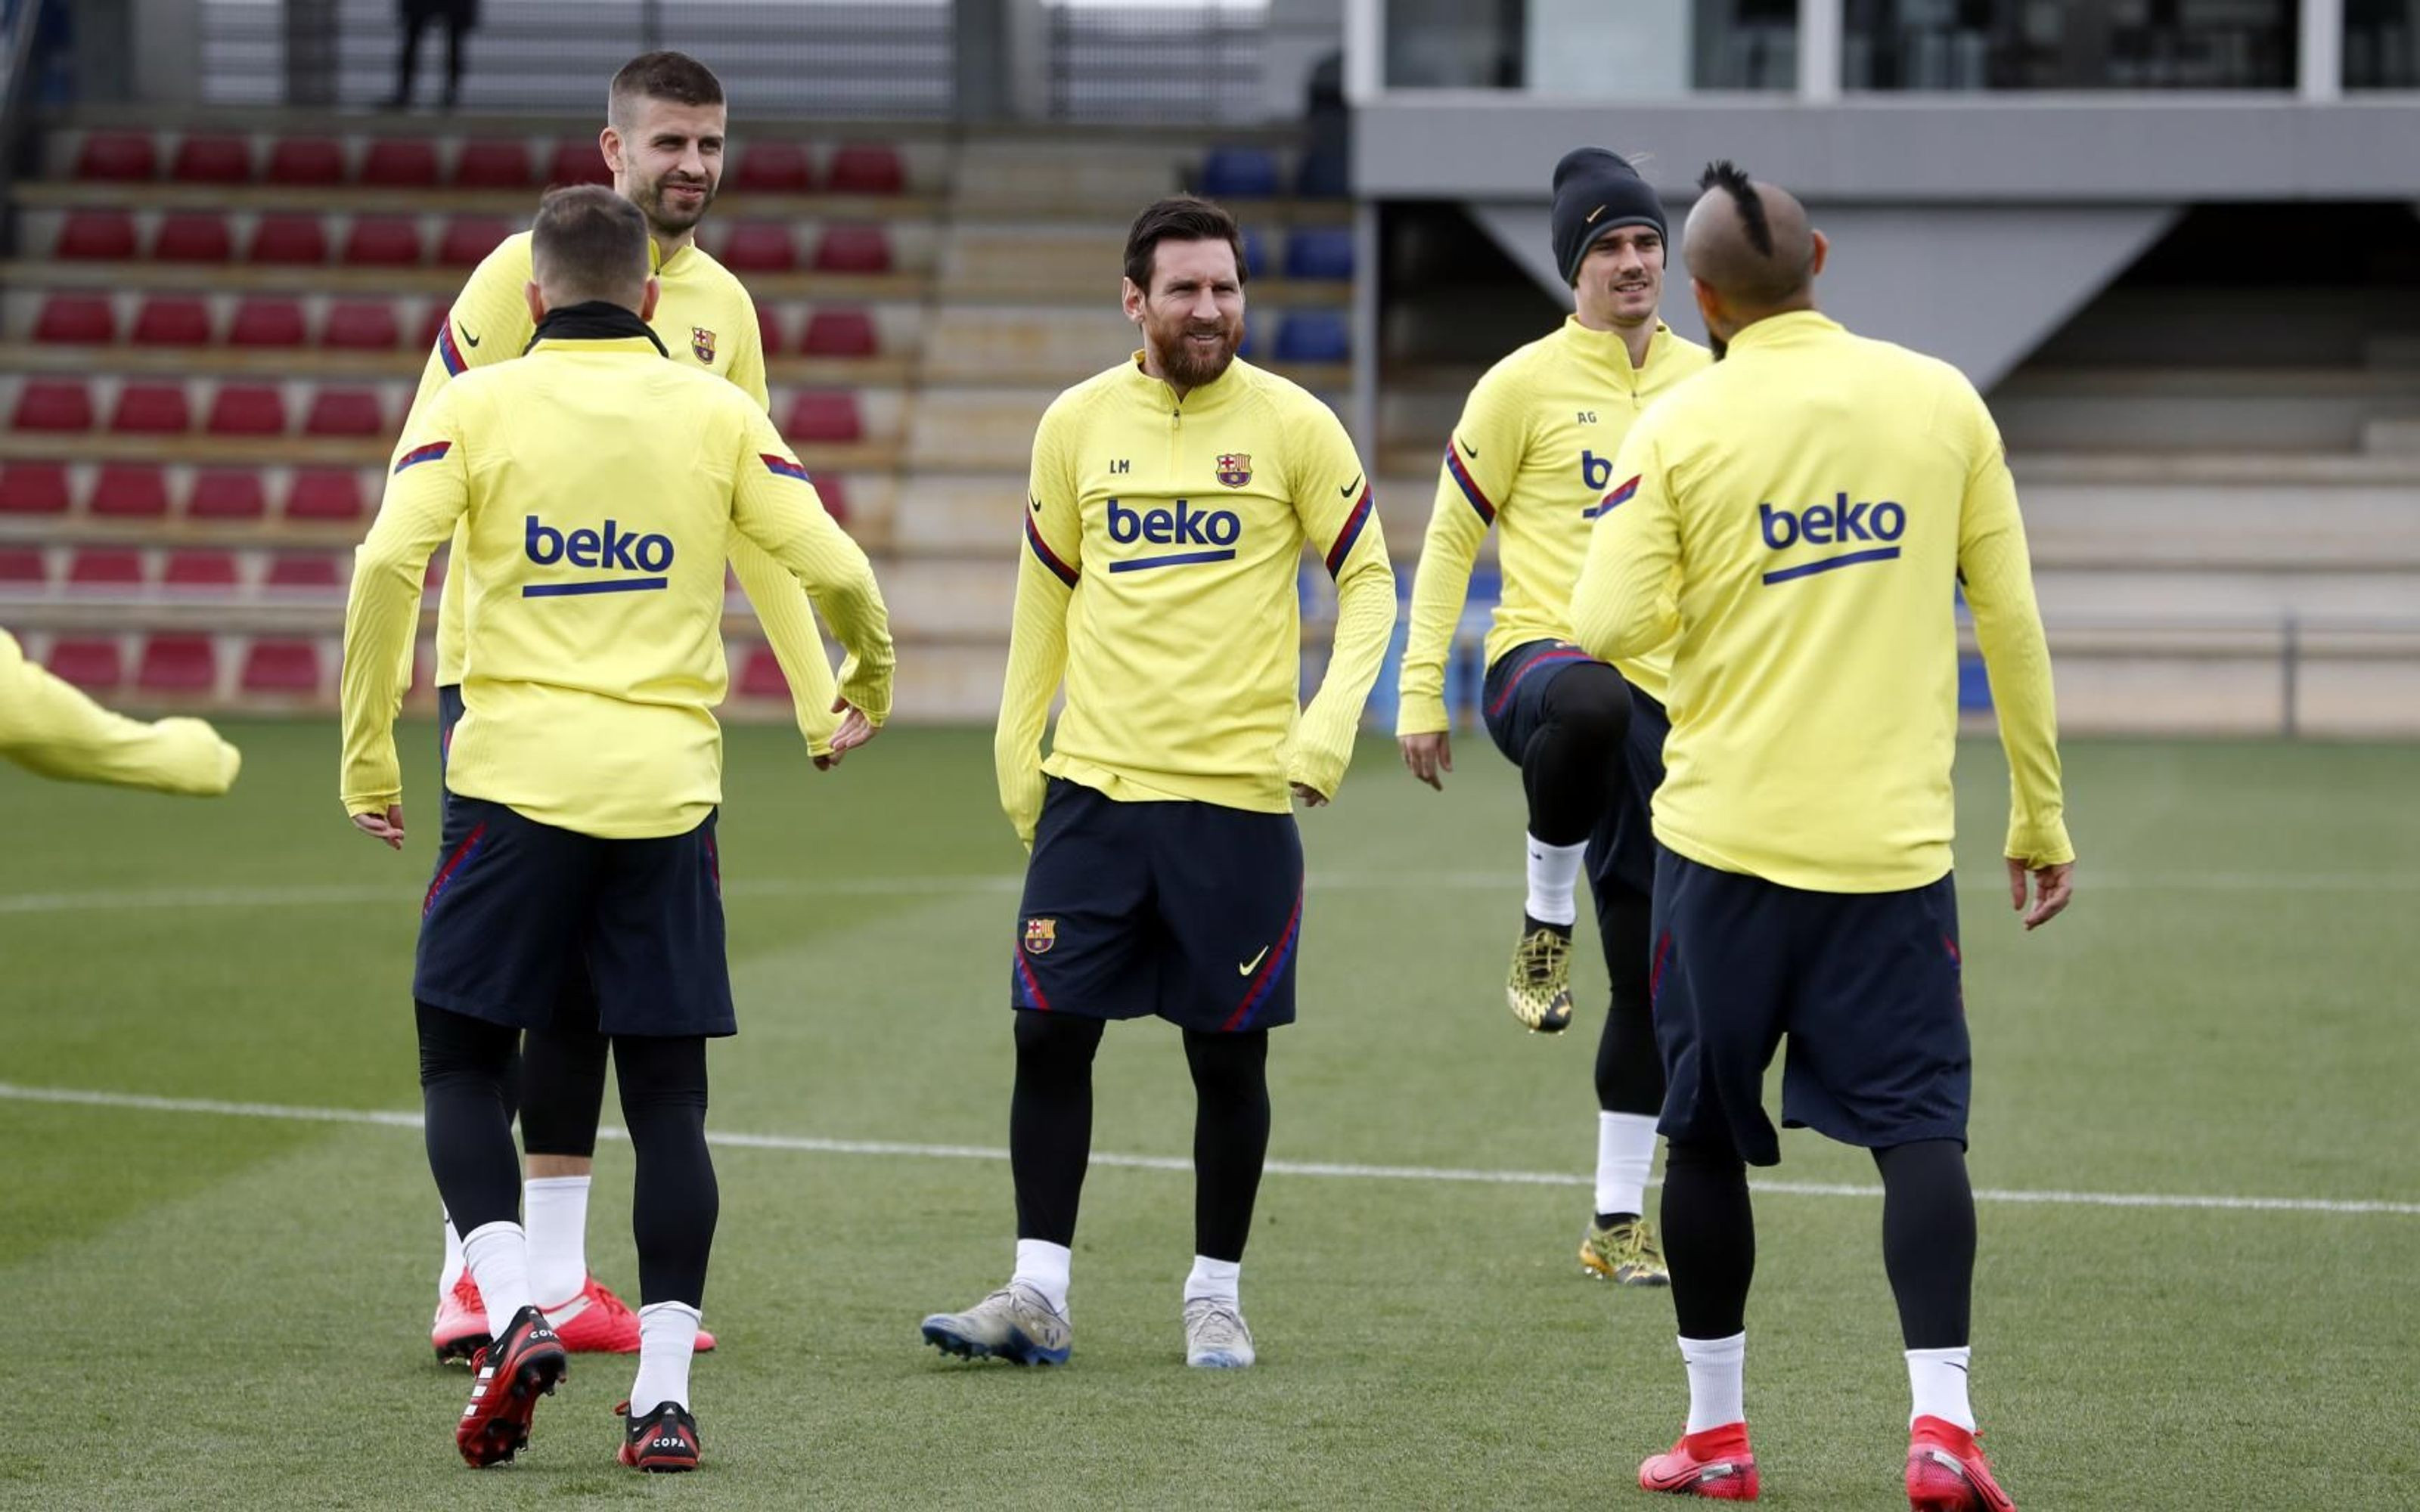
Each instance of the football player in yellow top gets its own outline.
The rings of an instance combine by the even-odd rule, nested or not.
[[[2051,672],[2014,487],[1995,424],[1970,382],[1945,362],[1849,332],[1816,311],[1813,284],[1828,251],[1796,199],[1722,162],[1710,167],[1685,235],[1696,300],[1724,361],[1639,422],[1626,441],[1571,606],[1576,640],[1592,654],[1617,657],[1671,646],[1669,774],[1653,797],[1655,1025],[1670,1085],[1660,1126],[1669,1144],[1661,1207],[1691,1407],[1682,1440],[1640,1467],[1647,1490],[1754,1501],[1760,1481],[1743,1410],[1745,1314],[1756,1257],[1747,1165],[1777,1163],[1778,1138],[1761,1105],[1765,1072],[1786,1036],[1782,1120],[1871,1150],[1885,1189],[1882,1246],[1900,1317],[1913,1402],[1903,1483],[1917,1512],[2015,1512],[1976,1441],[1968,1391],[1970,1301],[1978,1233],[1965,1155],[1971,1068],[1951,856],[1958,639],[1953,602],[1962,584],[1993,689],[2012,786],[2005,851],[2011,901],[2032,930],[2068,905],[2074,853],[2065,827]]]
[[[637,1161],[633,1223],[641,1267],[640,1350],[620,1459],[639,1470],[693,1469],[699,1447],[687,1388],[719,1199],[705,1134],[707,1038],[734,1034],[715,822],[721,793],[722,737],[711,712],[728,683],[720,631],[728,542],[745,535],[816,595],[850,656],[840,681],[845,699],[876,724],[889,714],[893,656],[886,611],[865,556],[823,511],[812,485],[760,408],[728,384],[671,358],[644,317],[656,302],[642,212],[608,190],[586,185],[550,193],[534,224],[535,340],[527,358],[468,374],[437,393],[406,432],[377,522],[359,553],[346,618],[342,798],[357,827],[398,849],[404,838],[401,785],[392,730],[427,557],[451,537],[465,595],[464,710],[452,739],[439,860],[425,898],[413,983],[429,1162],[495,1325],[455,1439],[473,1465],[508,1459],[525,1442],[534,1401],[563,1374],[566,1350],[544,1313],[522,1225],[507,1092],[520,1031],[551,1027],[608,1037]]]
[[[1125,256],[1124,309],[1144,338],[1132,358],[1062,394],[1044,415],[1033,444],[1014,631],[994,753],[1004,810],[1032,850],[1009,978],[1017,1062],[1009,1120],[1018,1239],[1012,1280],[966,1312],[925,1318],[923,1336],[949,1353],[1054,1364],[1067,1359],[1069,1260],[1091,1138],[1091,1066],[1107,1020],[1156,1015],[1179,1025],[1197,1093],[1195,1259],[1181,1294],[1188,1365],[1247,1367],[1255,1353],[1239,1304],[1239,1272],[1267,1145],[1267,1030],[1294,1019],[1304,870],[1293,804],[1325,805],[1343,779],[1358,717],[1392,630],[1395,588],[1365,469],[1336,415],[1298,386],[1236,359],[1245,313],[1240,239],[1233,219],[1209,202],[1180,196],[1152,205],[1131,225]],[[1297,592],[1306,546],[1336,583],[1339,608],[1332,652],[1319,692],[1302,708]],[[1047,760],[1040,748],[1050,703],[1063,680],[1066,702]]]
[[[229,791],[240,768],[240,753],[203,719],[178,717],[146,723],[106,710],[68,683],[26,660],[18,640],[0,630],[0,757],[40,776],[65,780],[102,783],[186,795],[215,796]]]
[[[675,52],[637,56],[614,75],[599,144],[619,193],[639,207],[649,224],[649,262],[660,293],[650,321],[673,363],[724,376],[763,409],[768,403],[765,360],[754,303],[740,282],[695,243],[696,229],[715,198],[723,162],[727,111],[721,84],[703,64]],[[626,1352],[638,1347],[637,1319],[616,1295],[589,1273],[584,1254],[585,1213],[607,1058],[601,1038],[547,1027],[529,1034],[520,1084],[535,1285],[564,1340],[572,1350]],[[861,715],[835,721],[833,680],[808,603],[794,579],[751,541],[735,535],[729,558],[789,683],[799,724],[821,767],[871,735]],[[526,231],[507,239],[473,272],[441,329],[411,410],[414,422],[456,375],[518,357],[531,345],[535,328],[525,294],[532,277],[532,238]],[[467,1360],[488,1334],[485,1307],[462,1263],[458,1236],[449,1223],[432,1341],[440,1360]],[[451,576],[442,589],[436,652],[442,758],[462,708],[465,594]]]
[[[1593,1072],[1599,1106],[1594,1206],[1578,1251],[1584,1273],[1629,1285],[1662,1285],[1668,1276],[1652,1221],[1642,1215],[1664,1086],[1648,998],[1648,926],[1653,859],[1646,803],[1660,777],[1668,654],[1662,646],[1609,664],[1574,644],[1568,604],[1620,444],[1648,406],[1709,365],[1707,350],[1674,334],[1657,318],[1666,265],[1665,210],[1653,189],[1617,153],[1590,147],[1568,152],[1554,170],[1551,226],[1557,262],[1574,289],[1576,310],[1559,329],[1499,361],[1474,388],[1448,445],[1412,596],[1397,730],[1406,766],[1435,788],[1452,768],[1444,674],[1475,558],[1491,526],[1498,532],[1502,590],[1486,640],[1482,717],[1498,749],[1520,767],[1528,800],[1527,903],[1506,991],[1514,1016],[1535,1031],[1559,1032],[1570,1019],[1569,963],[1579,872],[1588,871],[1611,993]]]

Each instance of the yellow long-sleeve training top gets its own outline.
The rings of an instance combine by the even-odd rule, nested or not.
[[[171,794],[209,796],[228,792],[240,769],[240,753],[202,719],[179,717],[147,722],[126,717],[101,707],[73,687],[26,660],[17,640],[0,630],[0,756],[41,777],[149,789]]]
[[[770,405],[762,333],[753,301],[738,278],[693,243],[666,257],[650,239],[651,269],[659,285],[659,299],[650,323],[675,362],[722,376],[765,409]],[[472,272],[441,328],[403,430],[408,438],[430,398],[458,374],[520,356],[535,332],[523,291],[533,273],[529,232],[507,238]],[[826,754],[837,717],[830,710],[834,690],[832,672],[808,604],[793,577],[744,538],[736,538],[729,560],[790,687],[797,721],[814,754]],[[450,577],[441,589],[435,673],[440,687],[460,681],[463,641],[462,595]]]
[[[1699,863],[1807,890],[1856,893],[1909,889],[1932,883],[1951,870],[1958,641],[1953,598],[1962,584],[1993,688],[2013,786],[2006,854],[2037,867],[2073,859],[2064,821],[2051,671],[2015,491],[1998,432],[1979,394],[1948,364],[1890,344],[1858,337],[1811,310],[1760,320],[1740,332],[1723,362],[1644,415],[1622,448],[1571,608],[1578,644],[1614,659],[1660,644],[1675,631],[1666,779],[1653,799],[1653,829],[1663,844]]]
[[[637,316],[622,310],[596,328],[622,333],[566,339],[543,333],[525,359],[458,376],[427,404],[396,461],[379,517],[358,554],[345,629],[343,800],[349,812],[375,811],[401,798],[392,724],[403,690],[398,656],[411,637],[427,555],[459,530],[464,601],[463,717],[453,736],[447,783],[456,794],[504,803],[539,822],[609,839],[686,833],[721,799],[721,740],[711,712],[728,685],[720,634],[724,562],[735,538],[751,540],[814,596],[848,654],[841,691],[878,723],[890,711],[892,654],[886,609],[865,556],[824,512],[805,473],[761,410],[731,385],[670,360]]]
[[[1500,530],[1501,593],[1483,648],[1490,665],[1519,644],[1543,640],[1570,640],[1569,604],[1617,453],[1637,419],[1652,401],[1711,364],[1707,348],[1674,335],[1658,322],[1642,363],[1635,365],[1620,333],[1588,329],[1574,316],[1554,332],[1520,347],[1495,364],[1472,390],[1447,447],[1411,597],[1406,646],[1401,664],[1397,733],[1405,735],[1447,731],[1450,723],[1443,694],[1444,673],[1476,559],[1491,525]],[[1669,648],[1658,646],[1617,664],[1625,678],[1661,701],[1669,678]]]
[[[1140,354],[1062,393],[1046,413],[1035,435],[1011,649],[994,751],[1002,804],[1021,838],[1031,841],[1049,773],[1125,801],[1194,800],[1267,813],[1291,810],[1291,780],[1331,797],[1343,778],[1360,712],[1384,656],[1395,614],[1393,579],[1366,471],[1336,415],[1298,385],[1240,361],[1179,402],[1170,385],[1142,372]],[[1307,543],[1337,584],[1338,620],[1326,676],[1307,709],[1301,706],[1297,573]],[[1039,749],[1051,699],[1064,677],[1065,702],[1047,762]]]

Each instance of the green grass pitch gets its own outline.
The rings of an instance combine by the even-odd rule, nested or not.
[[[568,1505],[645,1500],[734,1506],[1647,1506],[1634,1466],[1677,1432],[1686,1402],[1668,1298],[1585,1281],[1572,1256],[1588,1204],[1602,968],[1583,950],[1580,1022],[1560,1040],[1521,1035],[1497,990],[1518,908],[1518,780],[1474,735],[1443,797],[1414,785],[1372,740],[1336,806],[1304,818],[1312,875],[1296,1026],[1274,1051],[1275,1160],[1571,1174],[1570,1184],[1273,1174],[1265,1184],[1244,1289],[1263,1364],[1233,1375],[1183,1368],[1177,1290],[1189,1260],[1190,1182],[1181,1172],[1095,1166],[1075,1270],[1076,1359],[1058,1372],[946,1362],[916,1338],[920,1315],[970,1303],[1005,1275],[1013,1237],[1007,1170],[997,1159],[721,1147],[723,1208],[706,1317],[724,1341],[693,1379],[708,1464],[699,1476],[646,1483],[612,1463],[628,1362],[582,1358],[517,1465],[474,1479],[449,1442],[466,1377],[433,1365],[425,1340],[439,1247],[435,1196],[411,1128],[30,1101],[26,1087],[343,1110],[417,1109],[407,980],[435,821],[427,725],[407,728],[413,842],[398,858],[349,830],[334,801],[335,737],[327,725],[238,724],[249,763],[234,797],[209,804],[45,784],[0,768],[0,1393],[17,1427],[0,1441],[0,1504],[54,1507]],[[2005,778],[1995,747],[1968,743],[1960,768],[1969,1006],[1978,1049],[1974,1172],[1989,1190],[2389,1201],[2402,1211],[2245,1211],[1985,1200],[1977,1303],[1976,1400],[2003,1478],[2025,1508],[2409,1506],[2420,1500],[2416,980],[2420,980],[2420,809],[2412,748],[2078,742],[2068,752],[2071,819],[2086,861],[2073,911],[2024,938],[1996,891]],[[718,1132],[994,1148],[1004,1143],[1016,844],[995,810],[985,733],[903,731],[819,777],[783,731],[734,731],[722,840],[742,1035],[715,1052]],[[1769,1505],[1807,1509],[1897,1505],[1906,1391],[1870,1194],[1764,1195],[1748,1396]],[[1148,1023],[1113,1031],[1098,1066],[1097,1149],[1174,1157],[1189,1149],[1189,1096],[1173,1032]],[[634,1295],[626,1144],[601,1149],[590,1253],[604,1279]],[[1868,1186],[1864,1158],[1796,1134],[1777,1180]]]

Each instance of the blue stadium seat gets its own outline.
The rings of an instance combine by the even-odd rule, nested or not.
[[[1248,279],[1258,279],[1267,276],[1268,261],[1265,240],[1256,229],[1244,228],[1242,234],[1245,272]]]
[[[1960,658],[1958,670],[1958,707],[1962,714],[1988,713],[1993,711],[1993,702],[1985,667],[1978,656],[1964,656]]]
[[[1203,161],[1199,186],[1202,194],[1213,199],[1264,199],[1278,196],[1280,178],[1275,156],[1264,148],[1226,146],[1212,150]]]
[[[1349,360],[1351,347],[1349,328],[1345,316],[1338,312],[1311,310],[1289,311],[1280,327],[1275,345],[1275,360],[1283,363],[1342,363]]]
[[[1354,232],[1348,227],[1297,228],[1289,237],[1284,271],[1289,279],[1330,281],[1350,281],[1354,272]]]
[[[1349,162],[1346,154],[1341,147],[1322,147],[1305,153],[1297,166],[1294,194],[1304,199],[1337,199],[1350,197]]]

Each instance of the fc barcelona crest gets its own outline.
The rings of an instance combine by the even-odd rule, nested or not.
[[[692,328],[691,350],[702,363],[712,365],[716,353],[716,332],[706,328]]]
[[[1249,484],[1251,478],[1251,459],[1249,454],[1224,454],[1217,458],[1217,478],[1219,483],[1232,488],[1239,488]]]
[[[1029,954],[1037,955],[1048,953],[1055,944],[1056,933],[1056,918],[1033,918],[1026,921],[1024,936],[1024,949]]]

